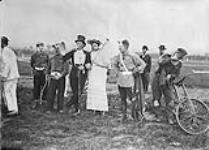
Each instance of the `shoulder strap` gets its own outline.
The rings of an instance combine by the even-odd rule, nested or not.
[[[125,71],[129,71],[126,66],[123,60],[121,52],[119,56],[120,58],[121,64],[122,64],[125,70]]]

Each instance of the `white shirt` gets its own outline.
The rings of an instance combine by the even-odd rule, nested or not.
[[[83,51],[84,50],[77,50],[74,54],[74,64],[84,64],[85,62],[86,55],[85,54]]]
[[[14,52],[14,51],[7,47],[6,47],[2,49],[1,50],[0,58],[1,62],[0,75],[4,77],[8,80],[16,79],[19,78],[19,75],[17,61],[17,57]]]

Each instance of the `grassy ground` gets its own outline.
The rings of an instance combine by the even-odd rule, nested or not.
[[[81,99],[82,112],[80,116],[75,117],[68,113],[60,114],[55,112],[49,115],[44,113],[44,108],[40,108],[36,110],[31,110],[32,92],[32,81],[29,79],[25,79],[20,81],[18,88],[18,100],[21,115],[15,118],[8,119],[4,119],[4,125],[1,131],[2,133],[2,145],[11,147],[20,148],[27,150],[159,150],[165,149],[166,150],[189,150],[193,149],[204,150],[209,150],[209,132],[201,135],[190,135],[181,130],[178,125],[169,125],[164,122],[147,121],[137,122],[130,119],[125,123],[120,122],[120,100],[118,94],[116,84],[108,84],[107,90],[108,92],[109,105],[110,111],[105,116],[97,115],[90,111],[85,110],[85,96]],[[190,87],[189,90],[191,97],[209,101],[209,88]],[[28,64],[20,62],[20,64],[23,64],[20,70],[21,74],[26,75],[30,72]],[[147,101],[151,100],[151,94],[146,95]],[[192,70],[187,67],[188,72]],[[202,78],[204,81],[207,77]]]

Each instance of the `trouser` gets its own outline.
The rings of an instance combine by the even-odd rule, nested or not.
[[[161,107],[162,90],[160,86],[159,79],[159,75],[155,74],[155,75],[152,82],[152,90],[153,98],[152,105],[154,105],[154,100],[157,100],[159,103]]]
[[[158,100],[160,102],[160,106],[163,108],[164,108],[165,114],[167,118],[167,119],[172,117],[170,116],[174,115],[170,112],[174,109],[174,101],[175,99],[174,90],[173,86],[169,84],[163,85],[156,84],[159,82],[155,82],[152,84],[153,94],[153,100]],[[166,107],[162,107],[162,104],[160,100],[163,94],[164,98],[165,106]]]
[[[73,95],[71,100],[67,103],[68,107],[72,106],[73,104],[76,110],[77,112],[79,108],[79,103],[78,98],[79,100],[79,95],[82,94],[83,88],[84,88],[87,77],[87,74],[85,73],[83,73],[79,71],[76,69],[72,70],[72,71],[70,75],[70,83]]]
[[[42,71],[36,71],[34,75],[34,85],[33,94],[34,100],[36,100],[40,98],[40,94],[41,90],[43,87],[46,81],[46,76],[44,72]],[[43,97],[43,99],[46,99],[46,91],[48,90],[44,90]]]
[[[142,75],[141,73],[142,82],[144,91],[147,92],[148,90],[149,83],[150,79],[150,74],[148,73],[143,73]]]
[[[132,87],[124,87],[118,86],[119,91],[121,99],[121,109],[124,116],[126,116],[127,112],[127,99],[128,97],[131,101],[133,93],[132,92]]]
[[[8,111],[14,111],[18,112],[17,96],[16,94],[18,79],[13,79],[15,80],[12,80],[4,82],[4,90],[5,102],[8,109]]]
[[[57,96],[57,109],[58,111],[63,109],[64,99],[65,83],[65,77],[63,77],[57,80],[53,79],[50,80],[49,88],[48,86],[47,98],[47,102],[48,110],[52,110],[54,106],[55,97]]]

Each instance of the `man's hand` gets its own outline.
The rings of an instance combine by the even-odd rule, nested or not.
[[[81,65],[77,68],[80,70],[84,70],[84,66],[82,65]]]
[[[171,74],[168,74],[166,78],[167,78],[167,81],[170,81],[171,79]]]
[[[86,69],[90,70],[91,68],[91,64],[89,63],[85,65]]]

